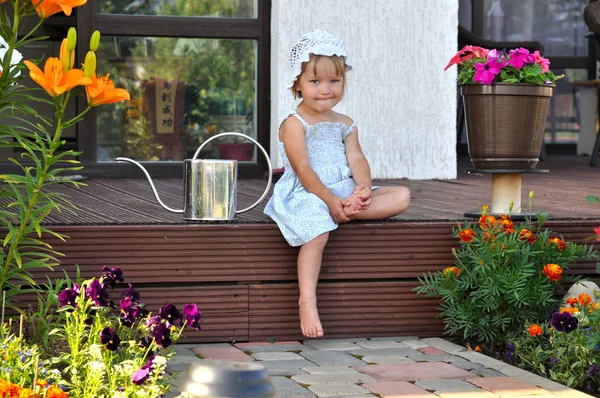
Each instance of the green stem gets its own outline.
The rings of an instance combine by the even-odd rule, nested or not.
[[[0,80],[6,81],[10,73],[10,70],[12,55],[14,51],[15,45],[18,35],[18,28],[20,20],[20,15],[18,11],[17,5],[13,5],[13,25],[12,34],[9,39],[7,52],[5,55],[5,59],[2,65],[2,70],[4,73],[0,76]]]

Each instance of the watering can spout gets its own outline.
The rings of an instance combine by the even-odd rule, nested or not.
[[[174,209],[168,206],[162,202],[150,176],[146,169],[138,162],[132,159],[124,157],[120,157],[116,158],[116,162],[128,162],[133,164],[137,166],[142,170],[146,177],[149,183],[157,201],[165,209],[174,213],[182,213],[185,211],[182,209]]]

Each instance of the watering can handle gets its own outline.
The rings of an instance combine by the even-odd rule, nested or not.
[[[240,210],[236,210],[236,213],[242,213],[250,210],[259,204],[269,192],[272,182],[272,167],[269,156],[263,147],[255,140],[247,135],[241,133],[233,132],[225,132],[216,135],[210,138],[203,143],[201,145],[196,151],[192,159],[197,159],[202,149],[206,145],[211,141],[218,138],[226,136],[238,136],[248,140],[255,144],[263,153],[267,162],[269,175],[268,180],[267,186],[265,190],[259,199],[255,203],[248,207],[244,209]]]

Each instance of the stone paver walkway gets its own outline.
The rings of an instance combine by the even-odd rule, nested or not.
[[[168,396],[176,395],[185,370],[192,362],[207,361],[256,361],[265,366],[280,398],[311,398],[332,397],[343,398],[381,397],[424,398],[428,397],[455,398],[497,398],[501,397],[564,398],[581,398],[590,396],[502,362],[439,338],[396,337],[392,338],[325,340],[313,340],[297,342],[176,345],[177,354],[169,363],[167,371],[174,375],[172,392]]]

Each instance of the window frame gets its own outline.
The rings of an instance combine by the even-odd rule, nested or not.
[[[98,30],[104,35],[133,36],[187,37],[217,39],[248,39],[257,41],[257,78],[256,82],[257,120],[257,140],[268,152],[270,147],[270,34],[271,0],[258,0],[258,10],[256,18],[189,17],[103,14],[97,12],[98,0],[89,0],[84,8],[75,8],[72,16],[57,15],[49,18],[45,25],[51,37],[63,37],[69,27],[75,25],[80,38],[90,37],[94,30]],[[76,149],[81,152],[79,159],[84,167],[82,174],[91,177],[128,178],[141,176],[138,170],[116,162],[97,162],[97,138],[99,129],[96,110],[92,108],[81,122],[76,125]],[[154,177],[181,177],[183,173],[182,161],[141,162]],[[260,156],[257,162],[244,162],[239,164],[239,177],[261,177],[267,168],[267,161]],[[85,40],[78,40],[76,51],[77,56],[76,63],[83,64],[89,43]],[[76,98],[76,112],[80,113],[87,108],[87,101],[84,95]],[[12,168],[10,163],[0,163],[3,169]]]

